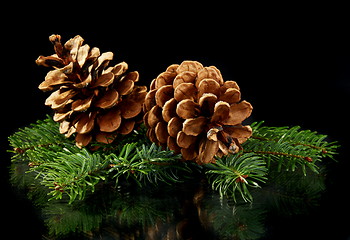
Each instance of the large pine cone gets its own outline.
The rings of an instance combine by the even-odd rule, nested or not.
[[[125,62],[117,64],[113,67],[108,67],[109,63],[113,58],[113,52],[107,52],[100,54],[98,47],[90,48],[88,44],[82,45],[84,39],[78,35],[62,44],[60,35],[51,35],[49,39],[54,46],[56,54],[47,57],[41,56],[36,60],[36,64],[55,68],[47,74],[44,81],[39,85],[39,89],[46,91],[54,91],[47,99],[45,104],[51,107],[55,111],[54,120],[60,123],[60,132],[64,134],[68,137],[76,132],[76,143],[79,147],[88,145],[94,137],[98,142],[111,143],[115,138],[117,133],[124,134],[130,133],[134,128],[135,122],[142,120],[142,105],[148,89],[144,86],[135,86],[134,83],[138,81],[139,75],[137,71],[126,73],[128,66]]]
[[[194,61],[184,61],[179,65],[175,64],[168,67],[166,71],[160,74],[152,83],[149,91],[145,98],[144,109],[145,112],[144,119],[145,124],[148,128],[147,135],[151,141],[167,147],[177,153],[181,153],[184,160],[193,160],[200,164],[204,164],[215,161],[214,156],[221,156],[236,152],[241,149],[241,144],[247,140],[252,134],[252,129],[248,126],[242,126],[241,122],[251,115],[252,108],[251,104],[246,101],[241,101],[241,95],[239,87],[235,81],[224,81],[219,70],[215,66],[207,67],[203,67],[201,63]]]

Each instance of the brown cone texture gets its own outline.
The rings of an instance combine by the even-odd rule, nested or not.
[[[83,43],[83,38],[78,35],[62,44],[60,35],[52,35],[48,38],[54,46],[55,54],[45,57],[40,55],[36,62],[39,65],[55,68],[48,72],[43,82],[39,85],[39,89],[43,91],[53,91],[51,95],[47,98],[45,104],[49,106],[55,111],[54,120],[60,123],[60,132],[68,137],[75,133],[76,144],[80,147],[88,145],[93,139],[103,143],[112,143],[118,133],[123,134],[128,134],[134,129],[134,125],[142,120],[142,105],[148,89],[144,86],[137,86],[133,84],[138,81],[139,75],[137,71],[131,72],[126,72],[129,66],[124,62],[119,63],[112,67],[108,64],[113,58],[113,52],[106,52],[101,54],[99,49]]]
[[[147,135],[151,141],[163,146],[167,146],[177,153],[181,153],[184,160],[191,160],[195,161],[199,164],[206,164],[211,162],[215,162],[215,156],[221,156],[236,152],[242,149],[241,144],[247,140],[252,134],[252,129],[248,126],[242,126],[242,121],[249,117],[252,111],[252,105],[246,101],[241,101],[241,95],[239,87],[235,81],[224,81],[219,70],[215,66],[205,67],[200,63],[195,61],[184,61],[180,65],[174,64],[168,67],[166,71],[160,74],[157,78],[152,81],[150,89],[146,96],[143,108],[145,113],[144,118],[145,125],[148,128]]]

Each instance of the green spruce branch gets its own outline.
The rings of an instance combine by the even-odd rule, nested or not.
[[[107,172],[112,174],[113,178],[115,178],[117,183],[122,176],[127,179],[132,178],[140,187],[149,184],[147,183],[156,184],[163,182],[169,184],[182,181],[181,175],[186,174],[191,174],[191,169],[184,163],[180,162],[181,156],[173,154],[173,151],[166,150],[162,150],[163,147],[157,146],[153,143],[149,145],[143,144],[139,147],[137,143],[130,143],[123,146],[119,154],[112,154],[108,156],[111,169]]]
[[[77,198],[81,200],[85,198],[86,192],[94,192],[96,184],[106,179],[105,169],[106,169],[108,162],[99,154],[95,153],[91,154],[85,149],[83,149],[79,152],[72,152],[65,148],[64,152],[59,152],[56,157],[52,159],[52,161],[43,163],[38,166],[31,168],[31,171],[37,172],[37,178],[41,178],[41,183],[52,190],[49,194],[54,199],[61,199],[64,193],[68,195],[70,204]]]
[[[13,160],[17,156],[21,158],[22,160],[27,157],[27,153],[29,155],[31,150],[44,149],[54,148],[58,146],[69,145],[75,145],[72,141],[68,139],[62,134],[58,132],[59,124],[53,120],[48,114],[45,120],[39,120],[35,123],[29,126],[19,130],[8,138],[11,146],[13,147],[13,151],[15,154]],[[28,156],[30,160],[32,157]]]
[[[277,162],[278,167],[278,171],[285,170],[295,171],[296,168],[301,167],[305,175],[306,173],[306,167],[317,173],[318,171],[318,162],[321,162],[325,158],[329,158],[334,159],[334,155],[336,154],[336,150],[339,146],[334,142],[326,142],[327,136],[308,130],[301,130],[300,126],[288,127],[272,127],[262,126],[263,122],[256,122],[251,125],[253,129],[253,136],[248,141],[243,144],[244,152],[253,152],[262,156],[270,167],[272,162]]]
[[[209,169],[206,173],[209,177],[209,181],[214,190],[218,190],[221,196],[232,196],[235,200],[237,196],[241,196],[244,201],[252,201],[252,196],[249,190],[259,187],[266,182],[268,176],[268,172],[294,171],[300,168],[305,176],[309,170],[318,175],[321,161],[325,158],[329,158],[334,159],[338,146],[335,141],[330,143],[326,141],[327,136],[308,130],[301,130],[300,126],[290,127],[270,127],[262,126],[263,122],[256,122],[251,125],[253,129],[253,136],[243,144],[243,151],[236,154],[227,156],[217,160],[215,164],[209,164],[205,166]]]
[[[236,201],[237,192],[241,196],[244,201],[253,201],[252,196],[250,193],[249,188],[256,188],[260,187],[260,184],[265,182],[267,178],[266,176],[267,172],[266,164],[260,156],[253,153],[241,153],[239,154],[231,155],[216,160],[216,164],[209,164],[205,166],[210,170],[205,171],[211,184],[213,189],[218,191],[221,197],[226,196],[230,196]]]
[[[116,186],[122,181],[130,181],[142,187],[152,184],[166,183],[171,185],[193,177],[195,170],[206,175],[211,186],[223,196],[229,196],[235,199],[239,197],[246,201],[252,201],[251,189],[255,189],[264,184],[268,177],[268,172],[277,166],[277,171],[289,170],[294,171],[300,167],[305,175],[308,169],[318,174],[319,163],[326,157],[331,158],[336,154],[337,145],[326,141],[327,136],[307,130],[300,130],[300,127],[270,127],[262,126],[262,122],[252,124],[253,136],[243,144],[243,151],[217,159],[215,163],[202,166],[191,163],[180,161],[181,156],[153,144],[145,137],[145,128],[142,127],[126,137],[121,137],[118,144],[101,145],[97,143],[93,145],[94,150],[76,147],[73,141],[59,133],[59,126],[49,115],[47,118],[20,130],[9,137],[10,145],[13,149],[13,162],[26,162],[29,167],[28,172],[35,173],[38,180],[49,189],[49,195],[54,199],[58,199],[68,196],[70,202],[79,199],[84,199],[87,193],[94,192],[97,184],[115,182]]]
[[[182,181],[182,176],[185,175],[191,176],[191,169],[185,164],[179,161],[181,155],[176,155],[171,151],[162,149],[149,141],[143,133],[143,129],[136,131],[127,138],[121,140],[117,147],[114,145],[100,145],[96,143],[93,147],[99,149],[92,151],[85,148],[79,149],[74,143],[59,133],[59,125],[48,116],[44,121],[37,121],[37,123],[22,129],[9,137],[10,146],[14,149],[10,152],[14,154],[12,158],[13,162],[27,162],[29,168],[28,172],[34,172],[42,185],[46,186],[50,191],[51,199],[60,199],[67,195],[70,203],[77,199],[81,200],[85,198],[86,193],[92,193],[98,183],[107,182],[114,179],[117,185],[121,179],[134,181],[140,186],[147,186],[148,183],[155,184],[162,182],[169,184]]]

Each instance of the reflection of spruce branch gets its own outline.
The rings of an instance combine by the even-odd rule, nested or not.
[[[45,222],[47,226],[49,231],[48,231],[50,238],[46,238],[49,239],[62,239],[72,233],[77,234],[86,233],[96,229],[101,225],[103,218],[101,214],[90,211],[87,210],[84,205],[81,207],[77,207],[72,205],[68,205],[64,202],[53,201],[55,202],[50,202],[50,204],[43,208],[43,214],[45,217]],[[59,237],[55,238],[53,236]]]
[[[307,169],[307,175],[305,176],[303,172],[299,169],[293,172],[289,171],[279,172],[275,170],[269,171],[269,179],[263,188],[259,191],[254,192],[254,199],[265,206],[269,211],[273,211],[279,214],[283,214],[288,215],[304,213],[308,212],[312,207],[319,205],[320,196],[325,191],[325,177],[324,170],[322,167],[319,174]]]
[[[201,208],[206,209],[205,219],[201,219],[212,231],[216,235],[216,239],[259,239],[263,236],[265,229],[263,222],[265,214],[265,210],[259,204],[257,205],[249,203],[241,204],[232,204],[228,198],[219,200],[219,196],[213,194],[213,195],[204,199]],[[219,202],[222,204],[217,204]]]

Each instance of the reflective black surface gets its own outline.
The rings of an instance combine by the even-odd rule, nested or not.
[[[301,223],[311,227],[313,223],[304,222],[312,215],[321,210],[322,196],[326,192],[325,179],[325,170],[318,174],[310,172],[305,176],[301,171],[289,172],[269,171],[270,180],[261,188],[253,191],[254,203],[248,203],[241,201],[236,202],[228,198],[221,198],[217,192],[211,190],[204,176],[198,176],[191,180],[171,186],[167,185],[150,186],[141,188],[128,182],[121,182],[117,187],[113,183],[99,185],[94,193],[87,196],[85,200],[68,204],[68,199],[48,201],[47,191],[32,174],[24,174],[28,167],[25,163],[13,163],[11,180],[23,197],[27,196],[30,200],[41,226],[40,230],[43,239],[275,239],[283,228],[293,229]],[[300,228],[294,231],[300,233]],[[292,220],[301,221],[296,223]]]

